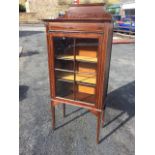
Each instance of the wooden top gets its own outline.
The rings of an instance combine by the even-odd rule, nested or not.
[[[112,17],[111,14],[106,12],[105,9],[104,3],[96,3],[94,4],[77,4],[71,5],[71,6],[68,10],[64,16],[56,18],[57,19],[45,19],[42,21],[49,22],[73,22],[71,21],[82,22],[80,21],[85,22],[86,20],[86,22],[90,21],[91,22],[102,22],[109,21],[107,22],[111,21],[110,22],[112,21]]]

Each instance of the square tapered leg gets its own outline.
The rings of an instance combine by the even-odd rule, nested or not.
[[[104,109],[102,112],[102,129],[104,126]]]
[[[51,101],[51,105],[52,117],[52,128],[55,129],[55,107],[53,103],[53,101]]]
[[[100,132],[100,125],[101,119],[100,121],[101,117],[101,113],[99,113],[97,117],[97,126],[96,139],[96,143],[99,144],[99,140]]]
[[[63,105],[63,117],[65,117],[66,109],[66,105],[64,103]]]

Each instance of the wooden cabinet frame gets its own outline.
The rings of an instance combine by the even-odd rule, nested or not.
[[[89,21],[82,20],[82,17],[79,22],[77,19],[67,19],[45,20],[46,24],[47,43],[48,47],[48,60],[49,70],[50,92],[51,100],[52,118],[52,122],[53,130],[55,127],[55,107],[59,104],[63,104],[63,114],[65,117],[65,104],[76,106],[87,109],[93,114],[97,117],[97,131],[96,142],[99,143],[100,124],[101,116],[102,118],[102,125],[103,127],[104,119],[104,115],[105,99],[107,92],[108,81],[110,62],[111,51],[112,43],[113,25],[111,21],[111,17],[108,13],[105,20],[102,16],[102,20],[100,19],[93,20],[93,19]],[[59,37],[80,38],[94,38],[98,39],[98,57],[96,77],[97,77],[96,88],[96,104],[94,105],[80,101],[70,100],[69,99],[56,97],[55,64],[55,54],[53,38],[55,37]]]

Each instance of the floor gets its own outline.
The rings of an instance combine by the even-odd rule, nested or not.
[[[90,114],[87,110],[71,106],[67,106],[67,114],[66,118],[62,118],[62,109],[61,105],[56,108],[56,130],[53,132],[51,125],[51,115],[49,97],[49,88],[48,73],[47,54],[46,39],[45,32],[34,31],[20,31],[19,35],[20,37],[20,46],[24,47],[19,59],[20,67],[19,71],[20,75],[20,84],[19,88],[20,92],[19,96],[20,104],[20,123],[20,155],[134,155],[135,138],[135,76],[134,72],[135,64],[134,65],[135,48],[134,44],[121,44],[113,45],[111,62],[110,76],[108,90],[108,96],[106,100],[107,106],[105,114],[105,124],[104,128],[101,128],[100,137],[100,144],[96,145],[96,117]]]

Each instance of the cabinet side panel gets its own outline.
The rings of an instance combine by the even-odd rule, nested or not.
[[[48,59],[48,64],[49,76],[50,90],[50,97],[52,97],[52,88],[51,77],[50,74],[51,76],[50,72],[51,70],[50,59],[51,55],[50,57],[50,44],[49,46],[50,42],[50,38],[48,33],[49,27],[48,23],[46,23],[46,31],[47,45]]]
[[[108,33],[107,48],[106,61],[105,66],[106,64],[105,69],[105,80],[104,91],[105,89],[104,95],[104,99],[107,95],[108,87],[109,76],[110,66],[111,57],[112,47],[113,33],[113,23],[110,23],[108,27]]]
[[[98,91],[99,89],[98,109],[102,109],[103,106],[104,108],[106,94],[107,94],[108,81],[110,65],[111,50],[112,46],[113,29],[113,24],[111,23],[105,23],[104,32],[104,34],[102,40],[102,45],[100,59],[100,63],[99,78],[99,82]]]
[[[48,23],[46,26],[47,45],[48,51],[48,61],[49,75],[50,90],[50,97],[53,98],[55,97],[55,86],[54,77],[55,79],[54,72],[54,58],[53,43],[52,38],[50,33],[48,33],[49,27]]]

